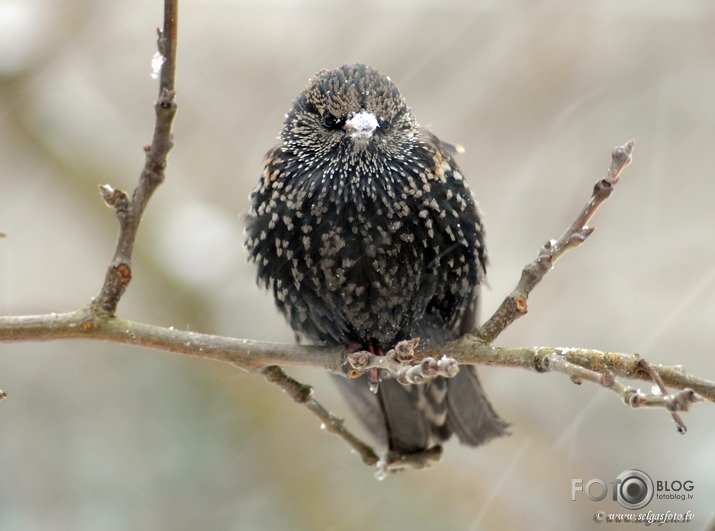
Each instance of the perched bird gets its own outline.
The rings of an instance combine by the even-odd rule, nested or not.
[[[279,144],[266,155],[262,178],[252,194],[246,233],[246,247],[258,268],[258,282],[273,292],[277,306],[299,336],[321,345],[336,345],[383,354],[400,340],[420,338],[422,343],[438,344],[456,338],[474,327],[475,309],[487,259],[482,222],[474,200],[453,158],[454,148],[418,125],[412,112],[390,78],[365,65],[357,64],[318,72],[299,96],[285,119]],[[373,393],[365,375],[355,379],[336,377],[342,391],[367,428],[397,456],[422,452],[455,434],[462,443],[475,446],[504,433],[507,426],[490,406],[472,366],[463,366],[455,378],[438,377],[425,384],[403,385],[386,373]]]

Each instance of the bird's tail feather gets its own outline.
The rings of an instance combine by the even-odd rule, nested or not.
[[[377,393],[370,392],[366,376],[352,379],[335,376],[338,386],[351,406],[368,430],[392,452],[405,455],[421,452],[448,439],[454,433],[463,444],[474,446],[482,444],[495,437],[505,435],[508,424],[498,416],[489,402],[480,384],[474,367],[462,366],[459,373],[451,379],[439,377],[429,383],[417,385],[403,385],[393,379],[386,379],[381,382]]]

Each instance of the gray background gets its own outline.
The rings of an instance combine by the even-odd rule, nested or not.
[[[257,290],[242,247],[242,212],[292,100],[316,69],[360,61],[384,71],[398,84],[421,123],[468,150],[458,160],[486,215],[491,264],[483,311],[492,311],[545,240],[559,236],[609,164],[611,147],[636,138],[635,160],[612,197],[592,222],[598,229],[585,246],[566,255],[530,298],[530,313],[499,338],[498,344],[580,346],[644,354],[653,363],[682,364],[696,374],[715,379],[711,358],[715,287],[714,244],[715,10],[708,1],[423,1],[347,2],[181,0],[178,77],[179,109],[167,180],[151,201],[140,232],[132,285],[119,307],[122,317],[196,331],[283,342],[293,339],[268,295]],[[595,511],[628,512],[612,501],[570,500],[571,478],[612,480],[624,469],[639,468],[660,480],[693,480],[693,501],[652,501],[648,510],[696,513],[695,523],[677,529],[701,529],[712,519],[715,491],[713,404],[707,404],[684,416],[690,432],[680,437],[664,411],[629,411],[612,393],[553,374],[538,375],[513,369],[481,369],[482,378],[501,415],[513,422],[512,436],[475,451],[450,443],[442,462],[433,470],[399,474],[379,483],[342,442],[320,431],[317,420],[259,377],[221,364],[114,344],[70,341],[40,344],[0,344],[0,387],[11,395],[0,407],[0,529],[331,529],[517,529],[590,528]],[[156,85],[149,72],[162,8],[159,1],[7,0],[0,3],[0,230],[10,235],[0,241],[0,313],[30,314],[75,309],[97,294],[114,245],[116,222],[97,194],[97,183],[132,190],[143,162],[142,146],[150,141]],[[341,415],[348,412],[325,376],[315,369],[291,372],[317,388],[317,397]]]

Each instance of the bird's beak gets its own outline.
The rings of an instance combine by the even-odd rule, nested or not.
[[[347,134],[357,140],[368,140],[379,126],[378,120],[375,115],[363,109],[359,113],[355,113],[351,118],[346,121],[343,127]]]

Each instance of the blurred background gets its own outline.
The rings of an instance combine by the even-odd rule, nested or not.
[[[653,363],[681,364],[695,374],[715,379],[712,351],[715,308],[715,148],[715,7],[708,1],[370,1],[180,1],[177,120],[166,181],[151,201],[139,235],[132,283],[119,308],[121,317],[175,328],[288,343],[293,337],[267,295],[258,289],[242,248],[242,214],[292,101],[315,70],[363,61],[392,76],[421,122],[447,141],[462,143],[467,152],[458,160],[486,216],[491,264],[482,313],[493,311],[546,240],[560,236],[609,165],[612,146],[636,139],[635,157],[616,192],[591,223],[599,228],[585,246],[565,256],[532,295],[528,313],[497,340],[501,346],[575,346],[642,354]],[[612,393],[553,374],[540,375],[514,369],[480,368],[487,392],[503,417],[513,423],[511,436],[474,451],[450,442],[441,463],[431,470],[396,474],[381,482],[338,439],[321,431],[316,419],[258,376],[218,363],[102,342],[67,341],[51,343],[0,344],[0,387],[10,395],[0,406],[0,530],[209,529],[213,530],[510,529],[596,528],[595,511],[628,512],[612,500],[571,499],[572,478],[612,480],[625,469],[638,468],[657,480],[694,481],[693,500],[652,500],[647,510],[695,513],[695,521],[678,529],[704,529],[712,521],[715,490],[715,409],[708,403],[683,416],[690,431],[681,437],[666,412],[628,410]],[[0,233],[0,314],[29,314],[75,310],[97,294],[114,247],[117,222],[98,197],[98,183],[133,190],[143,162],[142,146],[150,142],[157,85],[149,67],[163,10],[160,0],[0,0]],[[317,398],[335,412],[351,417],[325,375],[305,368],[290,373],[317,388]]]

